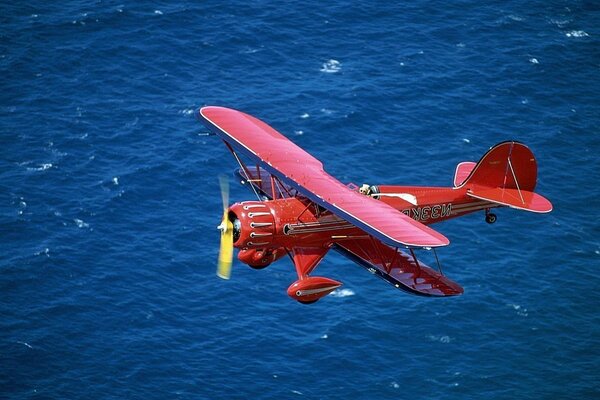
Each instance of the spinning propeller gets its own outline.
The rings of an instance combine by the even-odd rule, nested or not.
[[[233,255],[233,236],[234,232],[233,225],[229,218],[229,210],[228,206],[229,198],[229,184],[227,178],[222,175],[219,177],[223,206],[223,215],[221,224],[217,227],[221,232],[221,238],[217,272],[218,276],[223,279],[229,279],[231,274],[231,270]]]

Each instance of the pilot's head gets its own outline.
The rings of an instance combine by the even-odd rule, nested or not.
[[[359,188],[359,192],[364,195],[369,195],[371,192],[370,186],[368,184],[364,184]]]

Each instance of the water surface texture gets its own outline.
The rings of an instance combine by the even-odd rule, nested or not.
[[[2,2],[0,17],[0,397],[14,399],[519,399],[600,398],[599,194],[600,108],[600,7],[594,1],[410,2],[268,2],[127,2],[74,0],[62,2]],[[465,287],[464,296],[445,299],[417,298],[396,290],[336,253],[329,254],[316,272],[344,282],[343,289],[309,307],[287,298],[286,289],[297,277],[287,258],[260,272],[235,262],[232,281],[220,281],[215,275],[221,208],[217,175],[232,172],[236,164],[217,137],[207,137],[192,113],[204,104],[237,108],[263,119],[323,162],[327,171],[345,183],[451,185],[456,163],[478,160],[492,144],[513,139],[529,144],[539,162],[538,191],[553,201],[555,212],[544,216],[502,208],[495,225],[486,225],[483,212],[435,226],[453,243],[439,252],[445,273]],[[232,201],[252,200],[252,192],[233,184]]]

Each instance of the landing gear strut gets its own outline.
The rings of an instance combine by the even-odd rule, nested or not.
[[[497,218],[497,216],[489,211],[490,210],[486,209],[485,220],[488,224],[492,224],[496,222]]]

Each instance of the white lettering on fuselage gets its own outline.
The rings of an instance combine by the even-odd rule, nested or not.
[[[402,211],[404,214],[418,221],[426,221],[432,219],[444,218],[445,217],[450,216],[452,209],[452,203],[447,203],[449,204],[444,204],[428,206],[411,208],[403,210]]]

